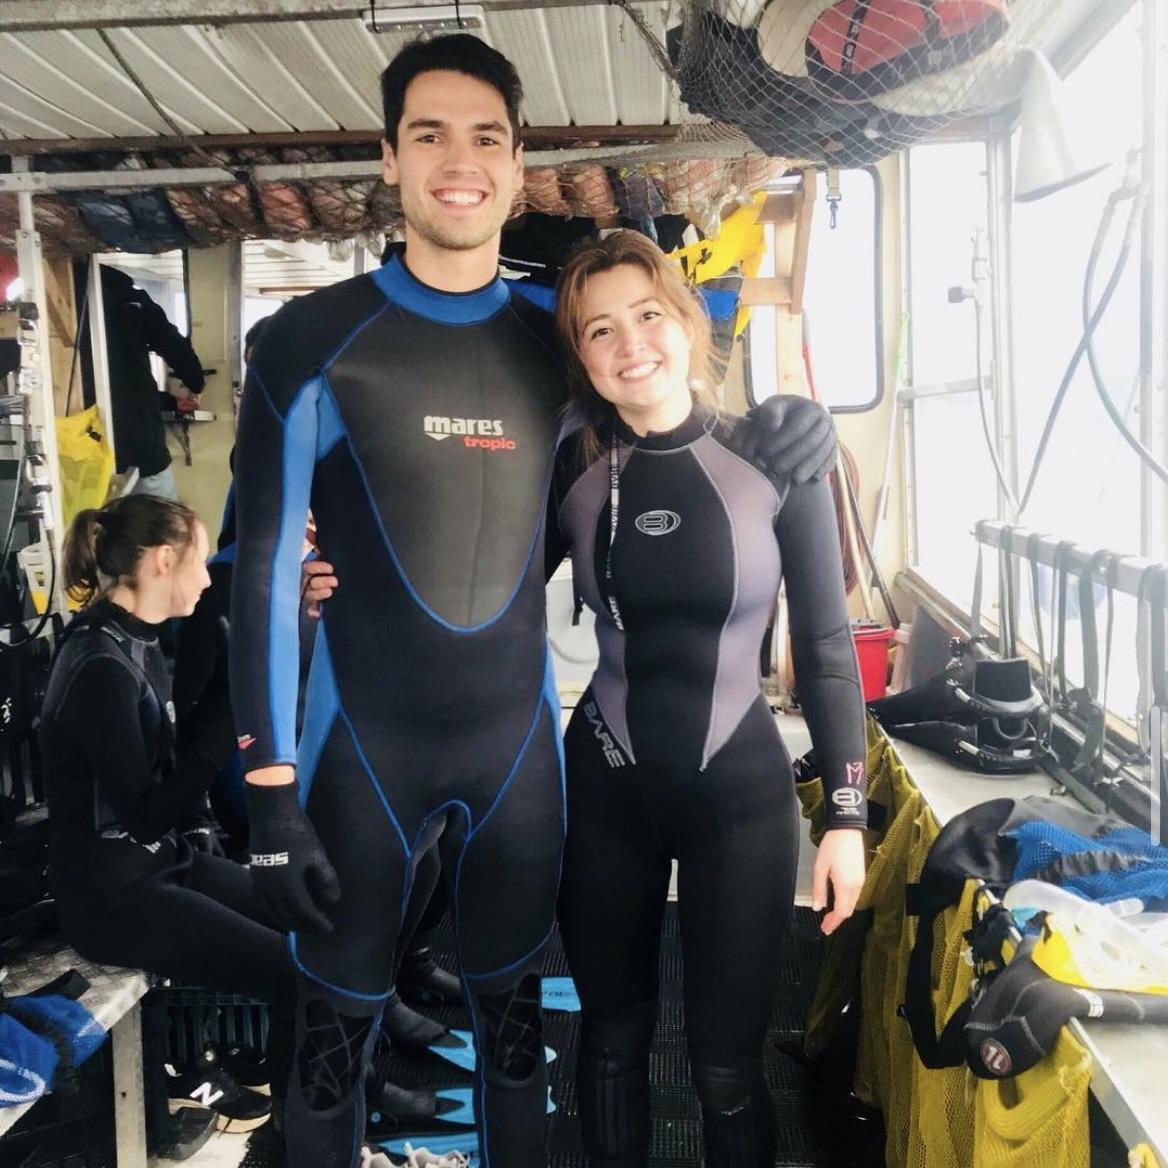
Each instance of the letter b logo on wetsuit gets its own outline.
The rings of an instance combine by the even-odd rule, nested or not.
[[[646,535],[654,536],[665,535],[677,530],[681,523],[681,518],[675,511],[660,509],[644,513],[636,518],[635,523],[637,530]]]

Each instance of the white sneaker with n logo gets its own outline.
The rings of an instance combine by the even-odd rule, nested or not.
[[[218,1101],[225,1097],[225,1091],[209,1080],[206,1080],[187,1093],[188,1097],[200,1103],[204,1106],[210,1108]]]
[[[183,1107],[206,1108],[216,1113],[218,1130],[225,1132],[248,1132],[266,1122],[272,1111],[270,1098],[240,1085],[218,1062],[214,1049],[208,1048],[182,1072],[171,1064],[165,1064],[171,1112]]]

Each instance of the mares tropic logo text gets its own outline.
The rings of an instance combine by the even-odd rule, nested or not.
[[[505,435],[502,421],[497,419],[476,419],[442,416],[426,416],[423,423],[424,433],[439,443],[453,436],[462,437],[462,446],[492,451],[514,451],[517,447],[517,443]]]

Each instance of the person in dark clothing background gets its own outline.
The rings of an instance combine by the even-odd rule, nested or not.
[[[150,352],[160,356],[192,395],[200,393],[204,385],[203,367],[189,340],[173,325],[162,308],[146,292],[134,286],[132,278],[120,270],[102,266],[101,276],[117,471],[121,473],[136,466],[140,476],[132,492],[178,498],[161,412],[162,399],[150,365]]]
[[[128,496],[77,515],[66,538],[64,576],[69,593],[86,603],[61,636],[44,702],[39,736],[49,795],[50,880],[64,936],[81,955],[98,962],[137,968],[212,990],[262,999],[274,1006],[269,1051],[274,1097],[283,1097],[291,1054],[291,1008],[295,993],[295,974],[288,943],[254,893],[246,867],[194,848],[181,829],[187,809],[200,798],[236,748],[223,654],[187,713],[184,739],[176,741],[174,706],[157,632],[164,621],[189,614],[208,583],[206,530],[188,507],[152,496]],[[244,1113],[226,1116],[238,1126],[253,1124],[268,1114],[266,1103],[235,1093]]]

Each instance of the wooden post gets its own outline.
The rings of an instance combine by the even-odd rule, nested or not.
[[[72,399],[68,402],[70,373],[73,368],[77,329],[77,312],[71,261],[64,256],[45,261],[45,283],[47,318],[46,324],[49,340],[53,383],[55,412],[58,417],[80,410],[83,404],[80,362],[75,372]]]

